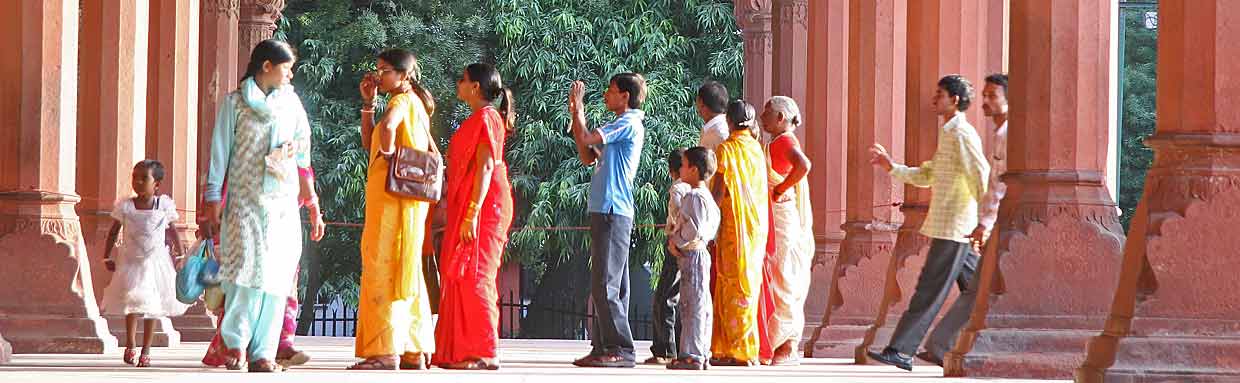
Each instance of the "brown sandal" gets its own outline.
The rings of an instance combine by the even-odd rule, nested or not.
[[[707,370],[709,365],[709,364],[697,360],[692,358],[677,358],[669,363],[666,368],[673,370]]]
[[[454,370],[498,370],[500,367],[498,363],[490,362],[480,359],[472,359],[453,363],[443,363],[438,365],[439,368]]]
[[[256,361],[248,363],[248,372],[261,372],[263,373],[278,372],[282,370],[281,366],[268,359],[261,359]]]
[[[430,363],[430,353],[406,353],[400,356],[399,368],[403,370],[422,370],[429,369]]]
[[[397,365],[386,357],[371,357],[373,358],[368,358],[354,364],[346,368],[348,370],[397,370]]]

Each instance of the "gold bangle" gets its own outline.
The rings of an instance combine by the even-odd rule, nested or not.
[[[374,108],[366,109],[368,108],[363,108],[359,111],[364,114],[370,113],[368,114],[373,114],[375,113],[375,109]]]

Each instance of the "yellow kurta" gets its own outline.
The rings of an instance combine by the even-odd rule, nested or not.
[[[429,203],[394,197],[385,190],[389,161],[375,156],[380,146],[379,127],[370,136],[371,160],[367,174],[365,220],[361,242],[362,267],[355,350],[356,356],[362,358],[409,353],[433,353],[434,349],[432,314],[422,266],[422,249]],[[406,113],[396,130],[396,144],[429,151],[429,118],[420,99],[412,94],[399,94],[389,101],[389,111],[401,103]]]
[[[714,358],[733,358],[739,361],[757,361],[759,354],[758,308],[762,279],[762,269],[765,256],[768,222],[767,166],[761,144],[745,131],[733,131],[730,137],[717,147],[718,171],[714,177],[721,177],[726,194],[719,202],[722,219],[717,241],[716,268],[714,291],[714,321],[711,352]]]

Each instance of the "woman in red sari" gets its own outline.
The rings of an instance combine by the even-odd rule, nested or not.
[[[512,222],[513,202],[503,151],[506,139],[512,133],[513,105],[510,89],[504,87],[497,71],[489,64],[475,63],[467,67],[457,85],[457,97],[471,107],[473,114],[463,122],[452,138],[448,149],[445,200],[447,226],[441,249],[440,267],[441,295],[438,320],[435,333],[436,345],[432,363],[446,369],[499,369],[497,355],[499,314],[496,282],[502,253],[508,239],[508,230]],[[497,101],[501,104],[498,110],[492,105]]]

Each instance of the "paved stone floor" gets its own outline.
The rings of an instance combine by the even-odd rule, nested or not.
[[[501,348],[503,367],[500,371],[466,372],[433,369],[428,371],[372,372],[343,371],[353,361],[353,338],[300,337],[298,345],[315,358],[309,364],[287,372],[272,374],[253,374],[206,368],[198,363],[206,347],[205,343],[184,343],[178,347],[153,349],[153,367],[140,369],[122,364],[119,349],[100,355],[44,354],[16,354],[10,364],[0,366],[0,383],[39,382],[164,382],[187,383],[293,382],[300,383],[331,382],[546,382],[597,383],[614,382],[637,383],[676,382],[768,382],[783,383],[806,382],[971,382],[986,381],[1019,382],[1014,380],[949,379],[941,377],[941,369],[934,366],[916,366],[912,373],[881,365],[860,366],[843,359],[809,359],[802,366],[780,367],[717,367],[701,373],[666,370],[660,366],[642,366],[632,369],[590,369],[573,367],[569,362],[589,350],[586,341],[531,340],[504,340]],[[648,342],[638,342],[638,358],[648,357]]]

